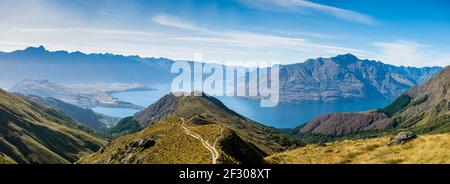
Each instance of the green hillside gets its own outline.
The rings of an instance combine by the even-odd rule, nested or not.
[[[80,129],[82,126],[74,122],[65,115],[36,101],[28,100],[6,92],[0,89],[0,152],[7,156],[18,163],[71,163],[76,161],[83,155],[97,151],[103,145],[107,142],[100,139]]]

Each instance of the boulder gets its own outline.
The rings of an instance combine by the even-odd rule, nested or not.
[[[142,144],[139,146],[142,147],[144,149],[146,149],[155,145],[156,143],[157,142],[153,139],[151,138],[147,138],[149,139],[144,140]]]
[[[139,138],[135,139],[128,144],[129,149],[133,149],[138,148],[146,149],[156,144],[155,140],[153,138],[141,139],[143,138]]]
[[[135,139],[128,144],[129,147],[134,148],[135,148],[143,144],[144,140],[145,139],[138,138],[136,139]]]
[[[104,147],[102,146],[98,151],[98,152],[103,153],[104,153]]]
[[[414,132],[407,131],[403,131],[405,132],[401,132],[391,140],[388,144],[389,146],[394,145],[404,144],[405,143],[418,137],[417,136]]]

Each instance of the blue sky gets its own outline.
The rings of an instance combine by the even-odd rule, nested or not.
[[[419,66],[446,65],[450,64],[450,0],[337,0],[333,1],[327,0],[226,0],[222,1],[204,0],[160,0],[145,1],[141,0],[104,0],[100,1],[77,0],[69,1],[47,0],[1,0],[0,5],[0,50],[9,51],[31,46],[43,45],[52,50],[82,51],[89,53],[106,52],[129,55],[138,55],[148,57],[165,57],[178,60],[192,60],[195,53],[201,53],[206,61],[228,64],[238,63],[244,65],[265,61],[279,62],[284,64],[302,62],[307,58],[326,57],[347,53],[353,53],[359,57],[377,60],[396,65]]]

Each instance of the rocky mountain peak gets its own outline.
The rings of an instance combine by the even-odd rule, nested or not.
[[[37,47],[28,47],[23,51],[30,53],[36,53],[34,54],[41,53],[45,53],[49,51],[42,45],[41,45]]]
[[[341,61],[348,62],[355,62],[359,60],[359,58],[358,58],[354,55],[350,53],[346,53],[348,54],[339,55],[331,58],[333,60],[339,62],[343,62]]]

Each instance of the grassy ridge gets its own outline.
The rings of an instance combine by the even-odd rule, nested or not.
[[[212,157],[210,151],[204,147],[201,141],[187,134],[182,127],[182,121],[178,118],[167,118],[143,130],[133,134],[122,136],[114,140],[103,150],[82,158],[78,163],[96,163],[119,164],[123,163],[142,164],[155,164],[159,163],[166,164],[184,164],[188,163],[203,164],[207,164],[212,163]],[[263,162],[263,156],[248,143],[239,138],[236,134],[226,128],[216,124],[207,124],[197,125],[187,120],[186,126],[191,131],[197,134],[203,139],[217,149],[220,155],[218,159],[218,163],[259,163]],[[155,145],[148,147],[139,147],[133,148],[132,143],[139,139],[146,140],[155,140]]]
[[[99,149],[106,141],[98,138],[78,128],[80,125],[74,122],[69,118],[61,113],[38,102],[21,98],[15,95],[0,90],[0,151],[18,163],[69,163],[74,162],[84,155],[90,153]]]
[[[6,155],[2,153],[0,153],[0,164],[16,164],[16,162],[12,159]]]

